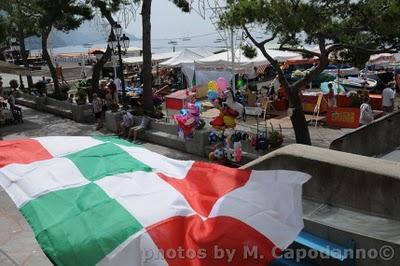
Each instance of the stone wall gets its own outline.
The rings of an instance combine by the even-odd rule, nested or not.
[[[390,246],[395,252],[393,260],[385,260],[380,258],[372,259],[357,259],[356,265],[397,265],[400,260],[400,242],[399,238],[400,226],[400,163],[393,162],[331,150],[295,144],[287,146],[257,159],[242,167],[258,170],[289,170],[305,172],[313,176],[303,187],[303,209],[305,225],[305,231],[337,244],[345,246],[348,241],[354,240],[358,249],[369,249],[374,248],[378,250],[385,245]],[[321,265],[344,265],[337,262],[330,264],[323,260]]]
[[[16,99],[16,103],[25,106],[41,111],[51,113],[63,117],[68,118],[80,123],[94,123],[95,121],[94,115],[92,110],[92,106],[88,104],[84,105],[78,105],[73,103],[69,103],[65,101],[61,101],[48,97],[39,97],[23,93],[20,93],[20,97]]]
[[[381,118],[366,126],[360,127],[360,128],[333,141],[330,146],[330,149],[367,156],[378,156],[392,151],[400,146],[400,110],[390,115]]]

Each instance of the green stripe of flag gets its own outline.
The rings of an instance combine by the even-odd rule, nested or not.
[[[98,136],[93,136],[93,138],[99,140],[99,141],[108,142],[125,146],[138,146],[128,141],[115,136],[101,135],[96,135]]]
[[[32,227],[36,237],[42,248],[55,265],[72,265],[76,266],[85,265],[93,265],[97,263],[119,245],[135,233],[143,229],[142,225],[125,209],[113,199],[112,199],[99,187],[95,184],[91,183],[81,187],[51,192],[27,203],[20,210]]]
[[[67,156],[71,160],[72,160],[79,169],[85,178],[91,181],[95,181],[106,176],[137,171],[151,172],[153,170],[149,166],[137,160],[113,143],[104,143]]]

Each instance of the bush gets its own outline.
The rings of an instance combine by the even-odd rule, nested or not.
[[[76,99],[77,104],[81,105],[86,104],[86,100],[87,94],[86,90],[82,88],[78,89],[78,90],[76,94],[77,100]]]

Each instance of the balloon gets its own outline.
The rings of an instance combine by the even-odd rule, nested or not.
[[[195,105],[198,110],[198,112],[201,112],[202,108],[202,103],[200,101],[196,101],[195,104]]]
[[[218,87],[218,86],[217,82],[212,80],[213,81],[209,81],[208,85],[208,89],[212,91],[217,91]]]
[[[183,109],[180,110],[180,114],[183,116],[186,116],[188,114],[188,110],[183,108]]]
[[[224,158],[225,157],[225,153],[224,148],[219,148],[214,151],[214,155],[217,160],[220,160]]]
[[[224,91],[228,88],[228,85],[224,77],[221,77],[217,79],[217,81],[218,89]]]
[[[237,87],[240,88],[244,86],[245,84],[244,80],[243,79],[239,79],[237,83]]]
[[[218,95],[216,91],[209,90],[208,93],[208,99],[211,103],[218,98]]]
[[[235,117],[231,116],[227,115],[229,116],[224,116],[223,119],[225,126],[229,128],[234,128],[236,124],[235,121]]]
[[[214,143],[218,141],[218,135],[214,132],[210,132],[209,136],[208,137],[209,143],[211,143],[209,144]]]

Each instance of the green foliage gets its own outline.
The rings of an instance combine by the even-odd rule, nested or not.
[[[3,45],[1,44],[5,44],[5,43],[7,39],[7,21],[5,16],[0,14],[0,49]]]
[[[86,89],[82,88],[78,89],[78,90],[76,94],[77,100],[76,99],[77,104],[85,104],[86,102],[86,98],[88,95],[86,91]]]
[[[238,27],[251,24],[263,28],[266,33],[275,34],[280,44],[291,47],[298,47],[307,44],[319,44],[319,40],[324,40],[326,44],[340,44],[368,49],[375,49],[398,48],[400,41],[400,6],[398,0],[363,0],[357,1],[343,0],[258,0],[228,0],[228,9],[221,19],[221,27]]]
[[[190,12],[190,9],[189,2],[184,0],[172,0],[173,3],[184,12]]]
[[[241,45],[241,48],[243,52],[243,53],[246,57],[251,59],[256,57],[257,56],[257,52],[256,48],[252,47],[254,46],[247,45],[243,45],[242,47]]]

